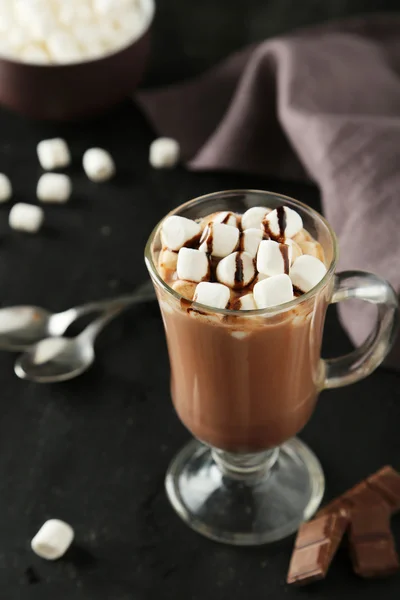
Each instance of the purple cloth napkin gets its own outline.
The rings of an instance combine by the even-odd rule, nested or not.
[[[400,15],[374,16],[329,24],[260,43],[234,55],[196,80],[161,90],[142,92],[135,97],[159,133],[179,139],[187,166],[194,170],[229,170],[294,179],[310,178],[319,185],[324,212],[338,234],[340,245],[340,269],[360,269],[372,271],[387,278],[400,293]],[[354,343],[360,344],[372,328],[375,316],[374,308],[364,304],[362,309],[348,302],[340,305],[341,320]],[[400,369],[400,342],[387,363]]]

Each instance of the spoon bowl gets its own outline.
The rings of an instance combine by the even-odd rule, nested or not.
[[[39,340],[47,337],[52,334],[50,325],[52,314],[48,311],[42,308],[33,306],[17,306],[15,307],[0,309],[0,350],[7,350],[16,351],[23,350]]]
[[[75,338],[57,337],[44,339],[20,356],[15,363],[15,372],[19,378],[31,380],[42,383],[59,382],[68,380],[76,377],[88,369],[93,364],[95,357],[94,347],[89,343],[79,343],[79,336]]]

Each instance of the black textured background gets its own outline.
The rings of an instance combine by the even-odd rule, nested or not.
[[[400,596],[400,576],[381,582],[365,582],[353,576],[345,549],[340,553],[326,581],[301,591],[286,587],[285,577],[293,539],[255,549],[225,547],[206,540],[189,530],[171,510],[162,487],[168,462],[189,436],[173,413],[168,391],[168,364],[163,329],[156,305],[132,309],[108,327],[97,344],[98,359],[91,371],[73,382],[55,385],[40,385],[19,381],[13,374],[13,355],[0,353],[0,600],[50,599],[73,600],[248,600],[311,598],[325,600],[391,599]],[[142,257],[144,244],[153,225],[169,209],[194,196],[224,188],[250,186],[284,192],[318,207],[318,194],[312,187],[237,175],[191,174],[180,168],[171,172],[155,172],[147,164],[147,150],[153,134],[141,115],[129,102],[100,120],[80,125],[35,124],[0,111],[0,170],[9,174],[15,186],[15,200],[35,201],[35,187],[40,171],[35,154],[37,141],[51,135],[66,136],[73,153],[74,198],[66,207],[46,207],[46,226],[39,235],[29,237],[9,231],[7,224],[9,206],[0,206],[0,304],[36,303],[54,310],[128,291],[146,276]],[[375,10],[381,2],[336,2],[322,12],[320,1],[243,2],[181,2],[162,0],[150,81],[174,79],[202,69],[216,57],[245,42],[298,25],[366,7]],[[400,468],[400,375],[380,369],[363,383],[323,394],[315,414],[301,436],[318,454],[327,476],[327,500],[387,462]],[[64,560],[52,564],[33,556],[28,542],[46,518],[59,517],[73,524],[77,542]],[[91,184],[84,176],[79,163],[84,149],[97,144],[112,151],[119,171],[115,181],[102,185]],[[331,309],[328,314],[324,355],[337,355],[350,347]],[[394,530],[400,544],[400,517],[394,520]]]

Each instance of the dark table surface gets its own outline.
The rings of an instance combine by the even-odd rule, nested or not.
[[[340,552],[326,581],[301,591],[287,587],[285,580],[293,539],[258,548],[233,548],[214,543],[189,530],[174,513],[164,493],[163,480],[168,463],[189,436],[173,412],[168,389],[169,369],[162,324],[156,305],[132,309],[110,325],[98,341],[96,365],[87,374],[66,384],[43,385],[20,381],[13,374],[13,355],[0,354],[0,597],[9,600],[42,599],[95,600],[162,599],[171,600],[296,598],[349,599],[395,598],[400,594],[400,576],[377,582],[366,582],[353,576],[346,551]],[[72,148],[74,163],[70,170],[75,191],[69,205],[46,207],[46,226],[38,235],[25,236],[7,228],[8,205],[1,205],[0,300],[2,305],[35,303],[57,311],[79,303],[129,291],[146,277],[142,250],[151,228],[169,209],[190,198],[219,189],[248,186],[281,191],[318,207],[318,195],[314,187],[230,174],[192,174],[181,168],[166,172],[151,170],[146,155],[153,133],[135,107],[128,102],[109,115],[89,124],[59,126],[34,124],[4,112],[0,114],[0,170],[9,174],[15,186],[15,200],[35,202],[35,187],[40,171],[35,155],[36,143],[48,135],[65,135]],[[315,414],[301,436],[319,456],[326,474],[328,499],[388,462],[400,467],[400,375],[380,369],[367,380],[347,388],[323,393]],[[32,555],[29,541],[46,518],[59,517],[74,525],[77,543],[64,559],[52,564]],[[98,144],[112,151],[119,171],[115,181],[101,185],[91,184],[81,170],[81,155],[87,147]],[[328,315],[325,339],[325,355],[338,355],[350,347],[331,309]],[[394,520],[394,531],[400,542],[400,517]]]
[[[97,362],[87,374],[66,384],[42,385],[20,381],[13,373],[14,356],[0,353],[0,600],[200,600],[289,599],[301,598],[369,600],[396,598],[400,592],[400,575],[384,581],[367,582],[354,577],[345,548],[338,555],[326,581],[301,591],[287,587],[285,580],[293,539],[258,548],[231,548],[211,542],[188,529],[173,512],[164,493],[164,476],[168,463],[189,436],[174,414],[169,396],[169,368],[163,329],[156,304],[131,309],[108,327],[97,342]],[[0,305],[37,304],[58,311],[76,304],[128,292],[147,277],[143,261],[143,246],[153,226],[169,209],[197,195],[226,188],[247,187],[269,189],[291,195],[319,208],[318,192],[312,187],[231,174],[192,174],[181,168],[166,173],[151,170],[146,156],[153,133],[135,107],[127,103],[102,119],[81,125],[38,125],[0,111],[0,169],[12,178],[16,201],[35,202],[36,183],[41,171],[36,158],[36,143],[47,136],[65,135],[73,152],[73,199],[67,206],[46,206],[46,225],[37,236],[21,235],[7,228],[9,205],[0,205]],[[312,0],[232,0],[227,11],[223,1],[162,0],[159,4],[150,83],[175,80],[200,71],[240,45],[304,25],[357,12],[397,8],[397,0],[333,0],[319,4]],[[380,369],[367,380],[345,389],[323,393],[315,414],[301,436],[319,456],[326,474],[328,500],[387,462],[400,468],[400,375]],[[46,518],[63,518],[75,527],[77,541],[64,559],[52,564],[35,557],[30,549],[30,540]],[[81,170],[82,152],[94,144],[108,148],[116,159],[118,175],[112,183],[97,185],[90,183]],[[326,323],[325,356],[335,356],[349,349],[349,342],[338,324],[334,309],[330,309]],[[400,544],[400,517],[392,523]]]

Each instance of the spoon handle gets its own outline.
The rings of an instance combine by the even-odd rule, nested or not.
[[[112,320],[124,311],[127,307],[155,298],[155,293],[151,283],[150,282],[138,287],[132,295],[122,296],[111,301],[105,302],[103,306],[107,306],[107,310],[101,316],[96,319],[85,328],[78,337],[86,338],[84,339],[93,343],[95,339],[102,329]]]
[[[148,281],[138,286],[132,293],[115,298],[87,303],[87,304],[69,309],[54,316],[56,317],[51,324],[50,330],[51,336],[56,336],[63,335],[67,328],[75,321],[82,316],[95,312],[107,313],[114,308],[127,307],[137,303],[149,301],[155,299],[155,294],[153,285],[151,281]]]

